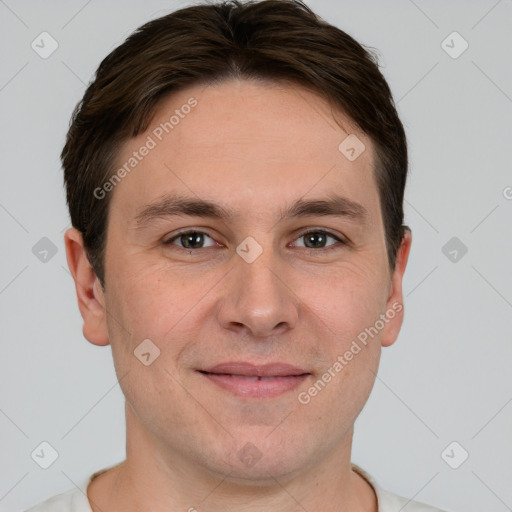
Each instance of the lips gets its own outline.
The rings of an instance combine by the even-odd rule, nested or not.
[[[259,378],[269,379],[279,377],[297,376],[310,373],[308,371],[286,363],[269,363],[262,365],[256,365],[246,362],[226,362],[200,371],[207,373],[245,377]]]
[[[270,363],[263,365],[256,365],[246,362],[227,362],[199,371],[213,384],[245,399],[252,398],[260,399],[267,398],[272,398],[294,389],[302,383],[311,374],[305,370],[285,363]]]

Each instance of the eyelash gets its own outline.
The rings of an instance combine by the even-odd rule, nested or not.
[[[300,248],[307,252],[319,252],[337,249],[341,246],[347,245],[346,241],[328,231],[320,229],[311,229],[300,234],[296,239],[302,238],[309,234],[315,233],[316,234],[320,233],[332,238],[339,242],[329,246],[316,249],[305,247]],[[187,230],[177,234],[171,238],[163,242],[164,245],[173,245],[172,242],[180,238],[181,236],[189,234],[203,234],[213,239],[208,233],[198,230]],[[205,247],[197,249],[193,249],[177,246],[177,248],[191,252],[196,252],[201,249],[208,249],[212,247]]]

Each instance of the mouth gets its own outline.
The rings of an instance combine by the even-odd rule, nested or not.
[[[231,377],[235,379],[241,379],[247,381],[270,381],[284,378],[293,377],[297,377],[301,375],[278,376],[267,376],[269,377],[255,376],[238,375],[230,374],[216,373],[204,372],[200,372],[207,375],[218,376],[222,376]]]
[[[271,398],[293,390],[312,374],[297,367],[282,363],[271,363],[259,366],[244,362],[232,362],[223,364],[204,370],[198,370],[209,382],[240,397],[249,398]]]

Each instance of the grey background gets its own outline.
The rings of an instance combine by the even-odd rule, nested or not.
[[[352,460],[374,475],[383,488],[453,511],[512,510],[512,343],[512,290],[511,253],[512,179],[509,149],[512,130],[512,2],[508,0],[435,2],[402,0],[393,2],[312,0],[307,3],[326,20],[342,28],[364,44],[377,48],[409,137],[410,173],[406,194],[406,222],[413,230],[413,245],[404,285],[406,318],[397,343],[383,352],[380,370],[370,400],[357,421]],[[113,368],[110,347],[95,347],[83,339],[74,288],[65,259],[63,235],[68,223],[59,158],[71,112],[103,57],[141,24],[190,2],[142,1],[0,1],[2,63],[0,71],[1,151],[0,224],[3,236],[0,275],[0,309],[2,328],[0,367],[0,510],[19,510],[75,486],[94,471],[123,460],[125,439],[123,399]],[[60,46],[48,59],[42,59],[30,46],[42,31],[48,31]],[[46,470],[35,463],[30,454],[45,440],[57,450],[59,458]],[[448,56],[441,43],[455,30],[470,44],[458,59]],[[56,246],[56,254],[43,263],[31,250],[45,236]],[[444,461],[460,461],[460,447],[443,458],[441,453],[455,440],[469,453],[469,458],[455,470]],[[455,236],[458,261],[451,261],[441,250]],[[453,37],[446,42],[455,52],[462,47]],[[469,250],[461,257],[460,242]]]

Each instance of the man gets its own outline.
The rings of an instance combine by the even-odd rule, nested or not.
[[[52,498],[31,511],[117,512],[150,511],[308,511],[343,512],[440,511],[381,489],[373,477],[350,461],[354,423],[373,388],[382,348],[395,342],[403,319],[402,281],[411,245],[411,231],[404,225],[402,203],[407,171],[407,142],[388,87],[371,55],[347,34],[317,18],[309,8],[295,0],[269,0],[257,2],[194,5],[145,24],[103,61],[75,112],[62,155],[72,227],[65,234],[68,263],[75,282],[85,338],[95,345],[111,345],[117,376],[126,399],[127,460],[90,476],[82,487]]]

